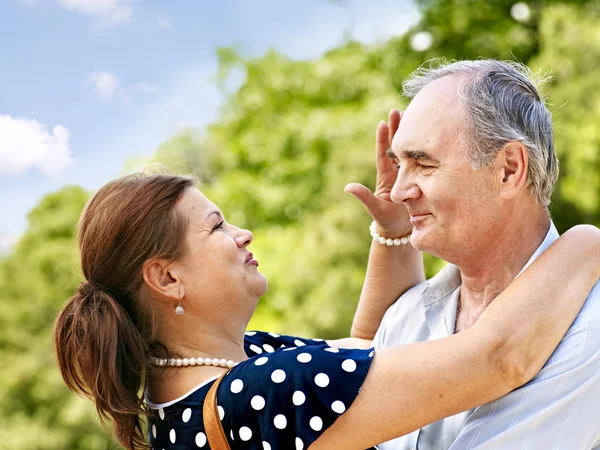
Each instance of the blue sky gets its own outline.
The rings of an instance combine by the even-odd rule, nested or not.
[[[341,43],[347,34],[367,44],[401,34],[419,18],[410,0],[337,0],[223,0],[217,1],[178,0],[0,0],[0,251],[26,230],[26,215],[44,195],[74,183],[93,190],[118,175],[131,157],[151,154],[165,140],[187,126],[202,127],[216,119],[221,96],[210,80],[216,72],[215,47],[238,45],[246,55],[259,55],[272,47],[296,59],[310,59]]]

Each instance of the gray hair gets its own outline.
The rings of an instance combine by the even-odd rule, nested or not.
[[[531,70],[525,65],[509,61],[485,60],[443,62],[437,67],[422,67],[413,72],[403,84],[403,95],[410,99],[414,98],[420,90],[432,82],[446,76],[464,77],[464,82],[460,83],[458,89],[459,106],[465,120],[465,126],[460,132],[461,143],[466,147],[471,166],[476,170],[489,166],[493,161],[500,149],[510,142],[518,141],[527,148],[529,159],[529,167],[527,175],[527,188],[539,204],[548,207],[554,185],[558,177],[558,162],[553,143],[552,117],[537,89]]]

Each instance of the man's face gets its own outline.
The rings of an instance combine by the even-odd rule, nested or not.
[[[412,243],[417,248],[453,262],[490,242],[501,220],[501,213],[495,172],[491,167],[473,171],[465,149],[459,141],[460,130],[464,123],[458,106],[457,89],[458,78],[444,77],[425,87],[412,101],[404,113],[398,131],[393,139],[391,151],[400,168],[391,196],[394,203],[404,203],[410,213],[413,226]]]

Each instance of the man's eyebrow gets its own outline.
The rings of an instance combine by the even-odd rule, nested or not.
[[[414,150],[408,149],[410,150],[404,150],[400,152],[403,158],[412,160],[417,161],[429,161],[435,163],[439,163],[439,160],[435,158],[425,151],[423,150]],[[390,149],[389,152],[390,154],[388,156],[393,159],[398,159]]]

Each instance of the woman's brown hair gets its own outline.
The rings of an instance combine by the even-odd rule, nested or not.
[[[134,174],[120,178],[105,185],[89,201],[79,221],[78,236],[82,270],[86,280],[59,313],[54,329],[54,338],[59,367],[67,386],[75,392],[90,397],[95,403],[101,422],[112,421],[117,438],[127,449],[148,448],[148,442],[144,431],[143,418],[147,413],[144,404],[143,393],[149,368],[148,358],[155,334],[155,323],[151,302],[139,294],[143,283],[142,266],[148,259],[156,257],[171,260],[178,260],[184,255],[187,218],[176,210],[176,206],[186,189],[194,185],[190,178],[171,175]]]

